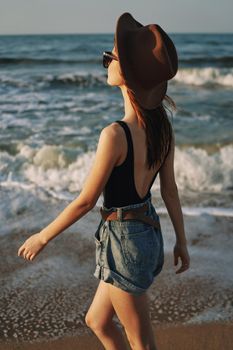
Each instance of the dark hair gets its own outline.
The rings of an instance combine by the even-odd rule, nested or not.
[[[127,87],[127,91],[133,107],[138,118],[140,125],[144,127],[146,131],[147,145],[147,160],[149,170],[151,167],[155,168],[156,164],[160,164],[160,168],[165,160],[169,152],[171,144],[172,136],[172,125],[168,117],[166,110],[166,106],[162,101],[159,106],[153,109],[148,109],[142,108],[136,100],[135,96],[133,91]],[[175,110],[177,109],[175,103],[173,99],[167,95],[165,95],[164,100]]]

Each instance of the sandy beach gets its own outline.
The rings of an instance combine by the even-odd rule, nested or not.
[[[169,326],[157,326],[154,330],[157,345],[160,350],[218,350],[222,349],[227,350],[231,350],[233,341],[233,323],[226,323],[221,322],[217,323],[207,323],[199,325],[191,325],[187,326],[183,325]],[[0,343],[0,350],[39,350],[43,348],[45,350],[82,350],[84,349],[99,350],[105,349],[104,348],[96,336],[90,333],[91,334],[82,335],[74,337],[65,337],[56,340],[36,342],[32,343],[28,342],[18,343],[19,342]],[[129,345],[128,348],[130,350]]]

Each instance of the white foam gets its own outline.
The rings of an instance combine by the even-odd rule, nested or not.
[[[208,206],[204,207],[197,207],[193,206],[193,207],[182,206],[182,212],[184,215],[193,216],[210,215],[222,217],[226,216],[227,217],[233,217],[233,208],[213,207]],[[159,214],[168,214],[168,213],[166,209],[167,208],[157,207],[156,210],[158,213]]]
[[[65,157],[62,153],[59,153],[58,148],[54,146],[43,146],[37,153],[33,158],[33,164],[28,164],[24,171],[25,178],[30,181],[36,183],[41,186],[57,192],[63,191],[64,190],[70,192],[81,191],[85,180],[91,167],[94,160],[95,152],[88,152],[77,157],[77,158],[73,163],[67,164]]]
[[[15,186],[22,184],[32,184],[42,188],[56,198],[69,198],[72,193],[81,191],[90,170],[94,162],[95,155],[95,151],[90,151],[79,154],[73,161],[65,152],[62,145],[57,146],[53,145],[43,145],[36,148],[21,143],[18,144],[18,153],[15,157],[5,152],[0,152],[1,185],[7,187]],[[227,191],[232,188],[233,178],[232,166],[233,160],[233,150],[232,144],[219,149],[219,151],[214,153],[209,153],[204,149],[192,147],[187,147],[182,149],[176,146],[175,151],[175,163],[174,163],[176,183],[180,192],[194,194],[201,194],[205,193],[226,195]],[[217,215],[232,216],[232,209],[219,208],[217,204],[216,207],[195,208],[195,203],[192,209],[183,207],[184,213],[188,215],[199,215],[206,213]],[[151,189],[152,193],[160,190],[159,174]],[[10,182],[8,175],[12,172],[14,175]],[[82,134],[89,131],[82,129]],[[72,132],[68,128],[67,133]]]
[[[203,68],[183,68],[178,70],[177,74],[174,78],[175,81],[191,85],[196,85],[198,86],[208,84],[216,84],[226,86],[233,87],[233,69],[231,68],[222,68],[207,67]]]
[[[199,148],[190,147],[185,149],[176,148],[175,162],[174,167],[176,180],[179,190],[189,190],[200,192],[205,190],[208,191],[219,192],[224,189],[232,186],[233,178],[233,174],[231,171],[231,165],[233,161],[232,145],[222,147],[218,153],[208,154],[207,151]],[[70,191],[81,191],[85,179],[94,160],[95,152],[90,151],[79,155],[73,163],[69,164],[60,148],[56,146],[44,146],[33,156],[32,163],[25,166],[25,175],[27,179],[50,188],[68,189]],[[154,190],[159,189],[159,182],[157,178],[152,187]]]
[[[185,322],[185,324],[194,324],[206,322],[215,321],[224,321],[228,319],[232,319],[232,311],[230,310],[223,310],[223,306],[221,305],[217,305],[213,307],[207,306],[209,307],[205,310],[192,317],[192,318]]]
[[[233,149],[232,145],[227,145],[227,146],[220,148],[218,152],[210,154],[204,149],[192,147],[181,149],[178,147],[175,148],[175,159],[174,164],[176,181],[179,189],[182,190],[188,189],[199,192],[205,190],[213,192],[219,192],[232,186],[233,180],[232,166],[233,162]]]

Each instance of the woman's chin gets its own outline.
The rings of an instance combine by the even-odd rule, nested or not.
[[[107,84],[111,86],[119,86],[119,83],[116,81],[114,81],[108,78],[107,80]]]
[[[108,79],[107,82],[107,84],[111,86],[115,86],[115,85],[112,81]]]

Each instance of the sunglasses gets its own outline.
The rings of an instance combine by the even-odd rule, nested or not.
[[[113,52],[108,51],[104,51],[103,54],[103,64],[104,68],[108,68],[109,65],[113,59],[118,60],[118,58],[113,54],[111,53]]]

